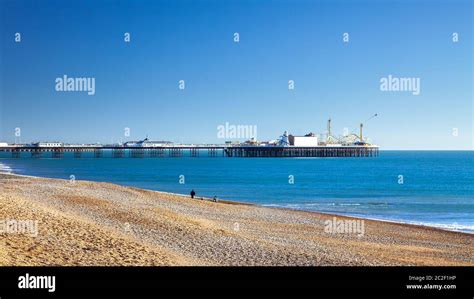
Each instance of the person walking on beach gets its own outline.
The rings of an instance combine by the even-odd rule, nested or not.
[[[213,198],[213,202],[217,202],[217,196],[214,196]]]
[[[194,190],[191,190],[190,194],[192,199],[194,199],[195,194],[196,194]]]

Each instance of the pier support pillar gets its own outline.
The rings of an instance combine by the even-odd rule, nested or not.
[[[64,151],[61,147],[60,149],[54,149],[52,152],[52,158],[63,158],[64,154]]]
[[[208,156],[211,157],[216,157],[217,155],[217,150],[213,148],[209,148],[208,151]]]
[[[31,157],[34,158],[41,158],[42,153],[41,150],[32,150],[31,153]]]
[[[129,157],[134,158],[143,158],[145,153],[145,150],[143,149],[130,149],[129,152]]]
[[[21,157],[20,150],[15,150],[17,149],[13,150],[12,149],[11,155],[12,153],[12,158],[19,158]]]
[[[198,157],[199,155],[199,149],[193,148],[191,148],[190,151],[190,156],[193,157]]]
[[[113,149],[112,154],[113,157],[116,158],[120,158],[124,157],[124,149]]]
[[[174,149],[169,149],[169,156],[172,157],[180,157],[182,154],[181,149],[177,148],[172,148]]]
[[[94,157],[97,158],[101,158],[103,155],[102,150],[100,149],[94,149]]]
[[[151,149],[149,152],[149,156],[152,157],[163,157],[164,155],[164,149]]]

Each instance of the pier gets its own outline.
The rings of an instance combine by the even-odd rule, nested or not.
[[[9,144],[4,142],[0,142],[0,152],[11,153],[11,158],[19,158],[26,156],[37,158],[47,157],[54,158],[62,158],[69,155],[75,158],[89,157],[98,158],[160,158],[169,157],[173,158],[190,157],[264,158],[317,157],[321,158],[352,157],[377,157],[379,153],[379,147],[371,143],[368,138],[363,138],[363,130],[364,124],[360,123],[360,135],[353,133],[338,137],[331,135],[331,118],[327,124],[327,134],[318,135],[311,132],[304,135],[293,135],[285,131],[278,139],[269,141],[259,141],[253,137],[244,142],[238,142],[227,141],[223,144],[190,144],[174,143],[170,141],[152,141],[147,138],[137,141],[128,141],[124,143],[108,144],[93,143],[85,144],[71,144],[60,142],[39,142],[28,144]],[[365,123],[378,115],[374,114]]]
[[[374,157],[378,156],[378,146],[350,146],[330,147],[326,146],[310,147],[295,147],[291,146],[285,147],[251,147],[242,146],[238,147],[232,147],[224,149],[227,157]]]
[[[175,158],[184,157],[226,157],[230,158],[235,157],[248,158],[279,157],[286,158],[295,157],[377,157],[379,152],[378,146],[320,146],[308,147],[286,146],[247,146],[241,145],[237,146],[217,145],[183,145],[156,147],[138,147],[116,146],[56,146],[46,147],[28,146],[14,146],[0,147],[0,153],[3,152],[11,153],[12,158],[30,157],[33,158],[63,158],[66,153],[71,153],[72,158],[80,158],[89,153],[88,157],[101,158],[109,157],[114,158],[156,158],[171,157]]]

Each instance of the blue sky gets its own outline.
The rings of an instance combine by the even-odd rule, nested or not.
[[[384,149],[473,149],[473,50],[472,46],[473,8],[472,1],[191,1],[0,1],[1,24],[0,81],[0,141],[15,141],[15,128],[21,128],[21,141],[56,140],[68,142],[108,142],[148,137],[158,140],[164,139],[179,142],[223,142],[217,138],[217,126],[227,123],[238,125],[257,125],[259,140],[275,139],[285,130],[295,134],[304,134],[310,131],[324,134],[328,117],[333,119],[333,133],[342,134],[345,127],[356,131],[359,123],[375,113],[380,115],[365,125],[365,135]],[[421,81],[421,95],[415,96],[408,92],[380,92],[380,78],[390,75],[401,77],[418,77]],[[65,74],[71,77],[95,77],[96,91],[94,97],[82,92],[56,92],[55,79]],[[124,32],[131,33],[131,43],[124,43]],[[288,80],[295,80],[295,90],[288,90]],[[178,89],[178,80],[185,80],[185,90]],[[21,32],[21,43],[15,43],[15,32]],[[342,41],[344,31],[349,33],[349,44]],[[240,43],[234,43],[234,32],[240,33]],[[458,43],[452,41],[453,32],[460,34]],[[131,137],[124,137],[124,128],[130,128]],[[455,127],[459,136],[452,136]]]

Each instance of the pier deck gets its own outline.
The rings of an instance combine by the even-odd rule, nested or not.
[[[77,158],[82,158],[84,153],[91,153],[92,157],[98,158],[107,157],[118,158],[129,157],[133,158],[158,157],[198,157],[202,156],[215,157],[243,157],[247,158],[256,157],[374,157],[378,156],[379,148],[376,146],[336,146],[301,147],[289,146],[284,147],[278,146],[245,146],[203,145],[183,145],[178,146],[148,147],[90,146],[39,147],[31,146],[16,146],[0,147],[0,152],[9,152],[13,158],[17,158],[29,156],[33,158],[49,157],[56,158],[63,158],[66,153],[72,153],[72,157]]]

